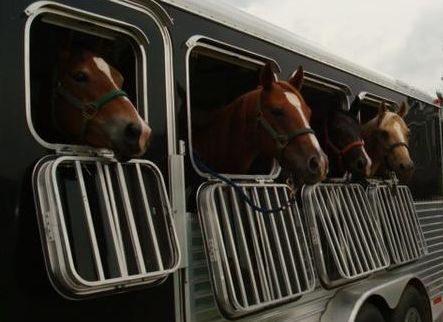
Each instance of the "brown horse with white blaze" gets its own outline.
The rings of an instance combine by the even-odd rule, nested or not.
[[[363,125],[363,136],[365,140],[368,153],[372,160],[371,176],[385,176],[388,171],[394,171],[399,178],[404,181],[408,180],[412,174],[414,169],[414,164],[410,156],[408,144],[410,131],[403,119],[406,112],[406,103],[402,103],[397,113],[392,112],[388,110],[386,105],[383,101],[380,105],[377,116]]]
[[[200,158],[209,166],[221,173],[239,174],[248,172],[253,162],[258,156],[263,155],[269,158],[276,158],[285,169],[293,173],[296,183],[313,183],[323,180],[326,176],[328,165],[327,157],[323,152],[309,124],[310,116],[310,109],[303,99],[299,91],[303,81],[303,70],[300,66],[297,71],[288,82],[276,80],[270,64],[266,64],[261,73],[259,87],[238,97],[235,101],[220,110],[205,128],[193,130],[193,147]]]
[[[86,144],[94,147],[112,149],[118,159],[127,159],[144,154],[148,146],[151,133],[151,129],[140,116],[125,92],[121,90],[123,82],[123,77],[119,71],[110,65],[101,57],[94,52],[84,48],[78,48],[71,50],[65,50],[61,52],[56,72],[56,81],[53,89],[52,116],[52,121],[62,134],[74,139],[75,143]]]

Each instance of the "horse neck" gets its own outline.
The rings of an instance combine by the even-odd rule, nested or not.
[[[316,127],[316,133],[322,133],[318,138],[319,143],[323,150],[326,154],[329,160],[329,164],[328,175],[331,177],[342,177],[345,173],[343,161],[337,153],[335,153],[327,143],[327,135],[330,142],[336,145],[336,142],[330,137],[330,133],[331,133],[329,124],[328,119],[314,120],[318,124]],[[328,131],[328,133],[325,132]]]
[[[217,171],[231,173],[244,173],[248,171],[253,161],[259,154],[258,146],[254,142],[256,126],[254,115],[258,91],[253,91],[240,97],[230,104],[220,110],[209,124],[205,128],[194,131],[193,138],[193,143],[200,157]]]

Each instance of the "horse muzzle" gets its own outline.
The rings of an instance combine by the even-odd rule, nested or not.
[[[111,144],[114,151],[117,159],[122,160],[127,160],[135,157],[139,157],[145,153],[150,143],[151,133],[151,128],[143,121],[139,120],[138,122],[129,122],[122,126],[122,128],[118,131],[120,134],[115,136],[116,138]]]
[[[348,164],[345,163],[345,167],[349,169],[346,169],[351,173],[354,179],[361,179],[369,177],[371,175],[372,163],[371,159],[369,157],[364,149],[361,149],[362,152],[352,158],[352,161]]]
[[[297,182],[302,183],[310,184],[314,184],[321,181],[325,179],[328,171],[328,159],[326,155],[322,152],[314,152],[305,157],[299,155],[295,155],[286,160],[284,167],[291,171]]]
[[[412,160],[407,162],[402,162],[398,164],[397,170],[396,172],[399,177],[401,181],[406,182],[411,178],[414,172],[415,168],[415,166]]]

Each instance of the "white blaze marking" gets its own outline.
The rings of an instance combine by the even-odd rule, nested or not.
[[[371,172],[372,165],[372,161],[368,155],[364,147],[362,147],[362,151],[364,156],[366,160],[366,164],[365,173],[369,176]]]
[[[287,99],[296,109],[301,114],[303,121],[306,127],[308,124],[302,110],[301,102],[297,96],[294,93],[288,92],[286,90],[285,95]]]
[[[309,128],[310,128],[309,124],[306,118],[302,109],[302,104],[299,98],[293,93],[286,91],[285,90],[285,95],[289,103],[295,107],[295,108],[299,113],[301,117],[302,121],[304,127]],[[316,149],[320,150],[320,146],[317,139],[314,135],[308,135],[309,139],[310,139],[312,144]]]
[[[112,77],[112,75],[110,67],[106,62],[105,60],[99,57],[93,57],[93,59],[98,69],[104,73],[116,88],[117,86]]]

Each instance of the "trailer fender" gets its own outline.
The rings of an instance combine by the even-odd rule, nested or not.
[[[398,304],[405,287],[413,280],[417,280],[413,274],[399,275],[394,272],[390,272],[379,277],[371,278],[341,289],[330,299],[324,312],[321,318],[321,322],[334,321],[343,321],[354,322],[359,310],[368,298],[376,296],[382,299],[390,309],[394,309]]]

